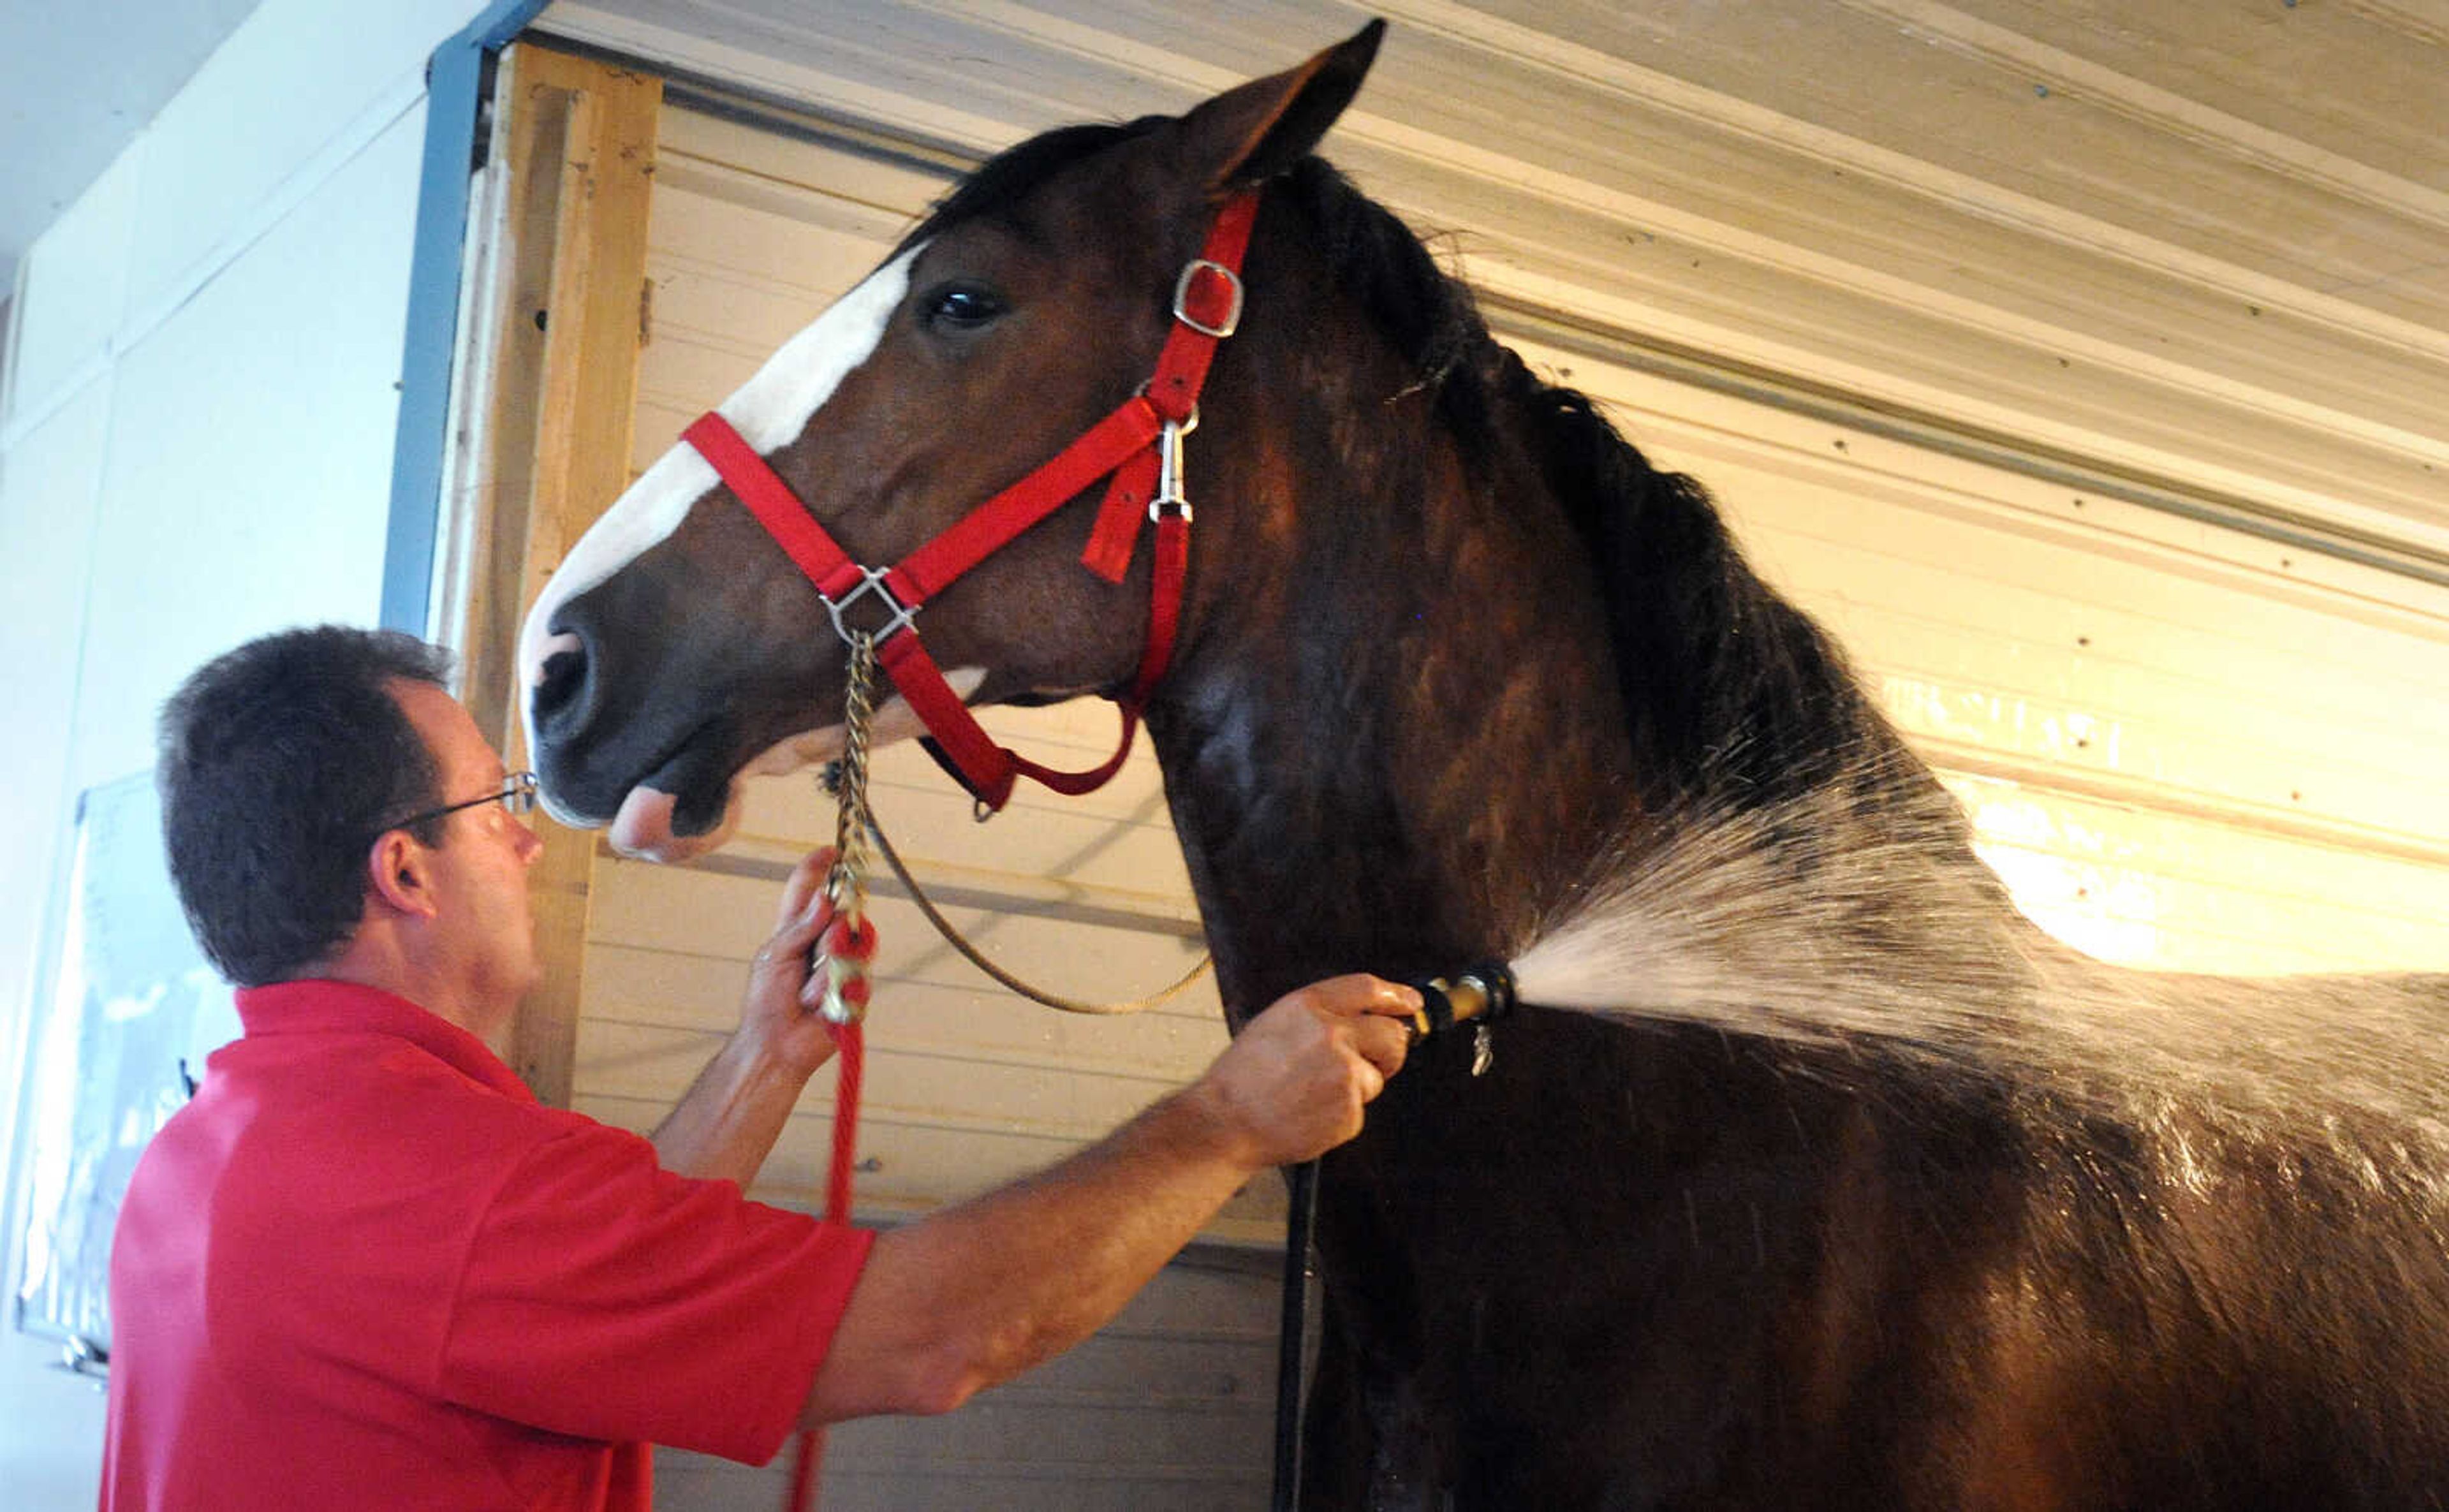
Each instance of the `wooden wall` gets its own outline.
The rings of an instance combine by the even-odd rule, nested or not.
[[[1918,749],[1946,775],[2024,910],[2073,944],[2130,965],[2251,972],[2438,966],[2449,951],[2449,793],[2437,776],[2449,709],[2438,691],[2449,660],[2449,592],[2396,573],[2327,558],[1899,440],[1523,343],[1615,408],[1621,424],[1658,462],[1699,475],[1724,502],[1763,570],[1833,631]]]

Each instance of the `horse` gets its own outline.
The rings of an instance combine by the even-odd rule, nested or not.
[[[1303,1455],[1302,1505],[1325,1508],[2406,1508],[2449,1504],[2449,976],[2239,980],[2130,971],[2091,961],[2030,925],[1977,857],[1959,809],[1865,696],[1832,640],[1753,572],[1700,484],[1653,468],[1582,394],[1534,376],[1413,233],[1314,154],[1375,56],[1378,28],[1175,117],[1060,128],[1019,144],[955,188],[882,265],[642,476],[572,552],[530,614],[520,645],[531,748],[553,813],[665,858],[720,843],[742,772],[788,769],[839,748],[844,631],[923,641],[940,674],[929,694],[897,675],[876,739],[936,731],[939,707],[1106,695],[1146,718],[1231,1019],[1331,972],[1430,977],[1482,959],[1516,964],[1523,1004],[1486,1036],[1430,1035],[1320,1177],[1317,1242],[1324,1296]],[[910,561],[1082,432],[1145,402],[1186,329],[1205,333],[1192,440],[1177,405],[1110,484],[1082,468],[1039,486],[1031,519],[953,582],[840,565]],[[841,546],[812,565],[761,524],[751,493]],[[1132,545],[1140,510],[1183,525],[1177,562]],[[1241,249],[1216,253],[1234,205],[1251,206]]]

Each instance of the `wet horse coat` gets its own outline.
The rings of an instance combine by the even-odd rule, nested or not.
[[[1944,791],[1876,714],[1820,631],[1756,579],[1697,486],[1652,469],[1577,395],[1530,375],[1404,228],[1310,154],[1367,69],[1375,29],[1297,70],[1226,93],[1179,120],[1051,132],[994,161],[722,411],[863,562],[894,562],[1128,396],[1163,341],[1169,291],[1225,193],[1263,185],[1244,325],[1216,361],[1192,460],[1197,519],[1179,651],[1147,715],[1228,1005],[1241,1012],[1330,972],[1434,973],[1488,956],[1520,961],[1529,996],[1558,946],[1612,925],[1629,971],[1555,967],[1560,992],[1505,1024],[1484,1076],[1464,1041],[1425,1043],[1321,1177],[1325,1319],[1307,1452],[1307,1507],[2420,1507],[2449,1503],[2449,1127],[2443,978],[2243,984],[2114,971],[2054,943],[2016,915]],[[827,750],[840,653],[820,603],[695,453],[680,448],[654,467],[556,576],[523,639],[533,747],[552,807],[646,853],[684,854],[720,838],[731,778]],[[1094,489],[927,605],[919,627],[961,691],[981,702],[1120,691],[1137,665],[1148,563],[1110,585],[1080,569]]]

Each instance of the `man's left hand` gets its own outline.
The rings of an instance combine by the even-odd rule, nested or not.
[[[861,940],[851,940],[847,927],[839,924],[822,888],[836,857],[830,847],[812,852],[795,867],[779,900],[776,929],[752,961],[740,1030],[761,1050],[795,1071],[809,1075],[830,1059],[836,1047],[831,1026],[816,1009],[825,987],[827,957],[873,956],[875,928],[869,923]],[[867,982],[862,974],[849,984],[846,995],[864,1005]]]

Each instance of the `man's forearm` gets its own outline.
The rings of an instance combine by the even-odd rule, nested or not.
[[[1206,1088],[1195,1087],[1164,1100],[1111,1135],[1036,1177],[880,1235],[808,1407],[812,1423],[884,1411],[940,1411],[1072,1346],[1103,1327],[1263,1165],[1213,1107]]]
[[[808,1079],[773,1057],[758,1053],[741,1035],[734,1035],[707,1063],[651,1138],[664,1168],[682,1175],[730,1179],[746,1189],[777,1141]]]
[[[775,930],[751,962],[739,1025],[651,1137],[665,1168],[682,1175],[727,1178],[747,1187],[778,1139],[809,1077],[835,1053],[832,1031],[804,1000],[808,991],[812,952],[834,918],[820,890],[833,853],[819,850],[800,859],[784,886]]]
[[[1417,992],[1373,977],[1347,974],[1295,990],[1248,1022],[1198,1081],[1045,1174],[877,1238],[805,1406],[810,1423],[884,1411],[940,1411],[1081,1341],[1113,1316],[1246,1181],[1270,1166],[1312,1158],[1359,1132],[1363,1108],[1403,1062]]]

